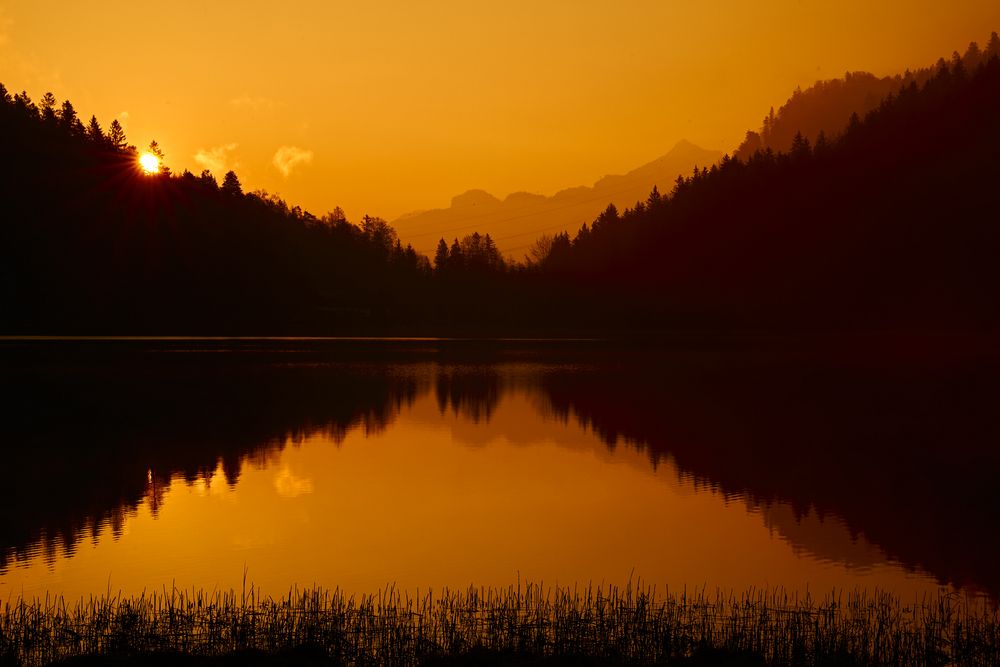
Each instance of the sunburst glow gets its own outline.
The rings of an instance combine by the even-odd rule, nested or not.
[[[140,156],[139,161],[141,167],[145,173],[150,174],[158,173],[160,168],[159,159],[151,153],[147,152]]]

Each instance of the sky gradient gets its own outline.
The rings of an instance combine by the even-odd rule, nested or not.
[[[408,211],[447,206],[453,194],[480,187],[500,196],[520,190],[549,194],[561,188],[591,184],[604,174],[625,172],[666,152],[681,138],[712,149],[731,150],[772,105],[779,106],[795,88],[860,69],[883,75],[927,65],[1000,29],[1000,4],[995,0],[968,0],[952,3],[900,0],[776,0],[765,2],[635,0],[625,3],[595,0],[490,3],[464,0],[342,2],[337,0],[265,1],[52,3],[0,0],[0,80],[12,91],[26,90],[36,100],[46,91],[71,100],[84,120],[95,113],[103,127],[119,117],[131,142],[142,147],[157,139],[172,170],[237,170],[246,190],[265,189],[318,214],[341,205],[353,221],[366,213],[391,219]]]

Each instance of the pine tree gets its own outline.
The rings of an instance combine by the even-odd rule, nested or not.
[[[434,268],[437,273],[441,273],[447,268],[449,256],[447,243],[442,237],[437,245],[437,246],[434,258]]]
[[[504,265],[503,259],[499,252],[497,247],[491,236],[487,233],[484,238],[483,243],[483,251],[487,266],[493,270],[501,269]]]
[[[803,133],[797,131],[793,139],[790,152],[790,155],[793,160],[797,162],[807,159],[811,156],[811,149],[809,141],[801,134]]]
[[[73,105],[69,100],[65,100],[62,104],[60,109],[59,116],[60,125],[67,131],[73,134],[81,134],[84,128],[80,121]]]
[[[117,119],[114,119],[109,126],[107,137],[109,145],[116,150],[123,151],[128,147],[126,136],[124,131],[120,123]]]
[[[773,106],[770,109],[768,116],[765,117],[763,124],[761,135],[762,141],[765,146],[772,146],[772,134],[776,122],[776,118]]]
[[[38,108],[32,101],[26,91],[22,90],[22,92],[14,96],[13,101],[15,108],[19,110],[25,117],[37,117],[38,113]]]
[[[56,119],[56,115],[55,108],[57,101],[54,95],[50,92],[46,92],[39,102],[39,112],[42,119],[47,122],[54,122]]]
[[[594,232],[598,232],[603,229],[607,228],[614,223],[618,222],[619,218],[619,213],[617,207],[612,203],[600,214],[594,222],[592,228]]]
[[[231,170],[226,173],[221,187],[221,191],[226,194],[232,196],[242,196],[243,192],[242,187],[238,178],[234,171]]]
[[[958,52],[954,51],[952,56],[951,65],[952,74],[959,79],[964,78],[966,72],[965,69],[962,58]]]
[[[649,208],[654,208],[658,206],[662,203],[662,198],[660,193],[655,183],[647,200],[647,204]]]
[[[850,135],[851,134],[858,131],[861,125],[861,120],[857,112],[852,112],[847,125],[846,134]]]
[[[985,59],[988,60],[992,57],[1000,57],[1000,35],[995,31],[991,33],[991,37],[985,50]]]
[[[105,137],[103,132],[95,115],[92,116],[87,127],[87,136],[94,142],[99,145],[103,145],[105,142]]]
[[[148,152],[156,157],[159,163],[159,167],[158,169],[159,173],[165,176],[170,176],[170,170],[165,163],[165,156],[157,141],[154,140],[149,143]]]
[[[813,154],[818,157],[826,155],[830,148],[829,142],[824,131],[821,130],[816,138],[813,150]]]
[[[448,264],[451,270],[460,270],[464,269],[465,261],[463,250],[457,238],[455,238],[450,248]]]
[[[212,190],[218,190],[218,184],[214,177],[208,169],[204,169],[199,175],[198,180],[202,185],[211,189]]]
[[[967,70],[972,71],[980,62],[983,56],[981,51],[977,42],[973,41],[969,45],[967,50],[963,57],[963,60]]]

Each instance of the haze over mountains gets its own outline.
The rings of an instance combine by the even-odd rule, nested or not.
[[[590,187],[582,186],[563,190],[550,197],[526,192],[515,192],[502,199],[480,189],[472,189],[454,197],[448,208],[419,211],[401,216],[392,222],[402,238],[411,243],[416,251],[431,257],[440,237],[448,243],[476,231],[490,235],[502,254],[513,260],[522,260],[535,239],[544,234],[575,233],[583,223],[590,225],[610,202],[622,209],[645,199],[654,185],[664,194],[669,193],[679,175],[689,176],[695,167],[709,168],[722,158],[724,152],[702,148],[683,139],[664,155],[623,175],[607,175]],[[733,156],[747,162],[757,150],[789,151],[798,132],[813,144],[821,134],[828,140],[842,134],[854,113],[860,117],[877,108],[881,101],[911,83],[925,85],[946,61],[942,58],[937,64],[881,78],[867,71],[847,72],[844,77],[818,81],[805,90],[797,89],[777,110],[771,109],[757,130],[748,130],[744,141],[732,150]],[[970,72],[994,55],[1000,55],[1000,38],[994,31],[983,48],[973,41],[962,55],[955,51],[949,66],[958,65]]]
[[[655,185],[663,192],[669,192],[679,175],[689,176],[695,167],[707,167],[718,161],[724,154],[720,151],[705,149],[683,139],[664,155],[623,175],[606,175],[591,186],[568,188],[549,196],[524,192],[515,192],[501,199],[483,190],[474,189],[453,197],[450,207],[406,214],[392,222],[401,238],[411,243],[417,252],[431,256],[439,239],[444,238],[449,243],[474,231],[491,235],[501,253],[516,260],[522,260],[528,249],[541,234],[555,235],[564,232],[574,233],[585,223],[589,225],[612,202],[621,209],[644,200]]]
[[[60,108],[52,94],[35,103],[25,92],[12,95],[0,85],[0,197],[6,204],[6,224],[0,226],[0,325],[9,333],[41,334],[208,333],[434,333],[518,331],[805,330],[992,331],[1000,322],[995,293],[997,229],[996,155],[1000,154],[1000,59],[991,47],[941,62],[924,83],[915,78],[869,112],[811,141],[797,132],[787,153],[767,147],[746,158],[721,157],[683,142],[664,158],[624,175],[546,197],[521,193],[500,201],[484,192],[465,193],[448,209],[402,220],[399,233],[383,220],[366,216],[355,225],[339,209],[318,217],[265,192],[244,193],[235,172],[226,173],[221,186],[210,173],[142,173],[136,152],[114,121],[106,134],[95,116],[85,126],[68,99]],[[433,261],[407,245],[411,242],[434,248]],[[434,229],[416,223],[438,215]]]
[[[894,95],[912,83],[923,86],[945,65],[970,73],[994,56],[1000,56],[1000,37],[995,30],[982,48],[973,40],[961,56],[958,51],[953,52],[949,62],[941,57],[935,64],[893,75],[879,77],[867,71],[848,72],[841,78],[818,81],[804,91],[799,89],[775,112],[774,107],[764,117],[758,130],[748,130],[745,139],[732,155],[745,161],[750,159],[757,150],[771,150],[775,152],[787,152],[792,149],[796,134],[800,134],[814,144],[822,133],[827,140],[843,132],[855,113],[860,119],[879,106],[883,99]]]

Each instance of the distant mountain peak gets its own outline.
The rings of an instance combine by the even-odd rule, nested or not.
[[[491,234],[502,252],[520,252],[535,236],[579,229],[582,224],[591,222],[610,202],[623,209],[645,199],[655,184],[661,192],[668,192],[678,176],[690,174],[694,166],[710,166],[723,156],[721,152],[702,148],[683,138],[665,154],[624,174],[604,176],[591,187],[583,185],[564,189],[551,196],[521,191],[510,193],[502,199],[482,189],[471,189],[452,198],[450,207],[412,213],[395,220],[401,239],[412,238],[417,251],[433,255],[437,238],[459,236],[474,231]]]
[[[713,164],[722,157],[722,152],[703,148],[685,139],[681,139],[666,153],[622,175],[608,175],[603,177],[594,184],[595,190],[608,189],[619,189],[628,183],[641,181],[657,184],[661,190],[668,190],[677,175],[682,173],[687,175],[694,166],[704,167]]]
[[[463,193],[455,196],[451,200],[450,208],[461,208],[473,206],[492,205],[499,204],[501,200],[483,189],[471,189]]]

